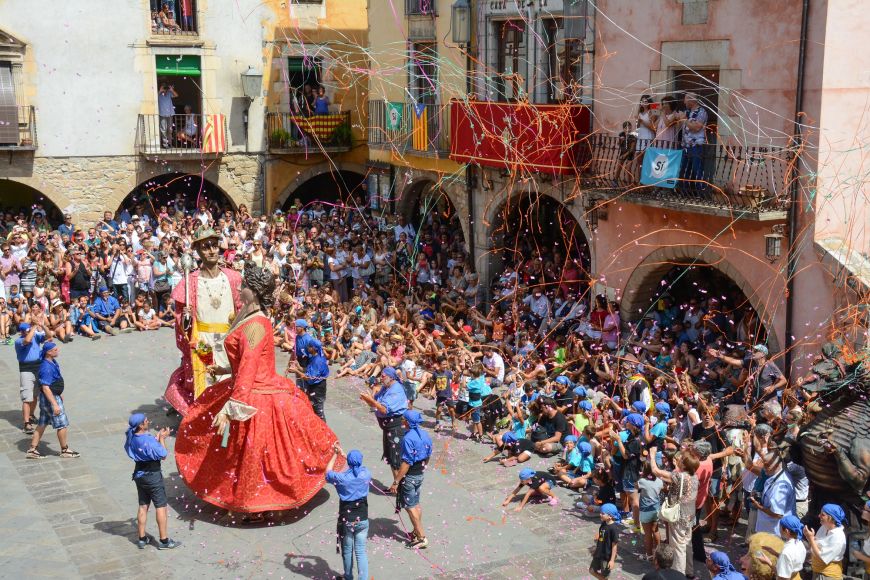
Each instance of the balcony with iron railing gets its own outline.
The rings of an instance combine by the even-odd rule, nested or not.
[[[34,106],[0,106],[0,150],[34,151],[37,147],[36,115]]]
[[[409,16],[437,16],[437,9],[436,0],[405,0],[405,13]]]
[[[183,1],[161,3],[161,11],[152,11],[150,16],[151,30],[152,36],[161,37],[176,37],[181,36],[194,37],[199,35],[198,27],[197,6],[196,0],[181,0]],[[169,7],[165,12],[162,8],[164,4]]]
[[[305,116],[288,113],[271,112],[266,114],[266,129],[270,152],[280,154],[311,154],[345,152],[353,148],[353,140],[350,110],[333,114]]]
[[[700,176],[688,171],[685,151],[680,174],[673,188],[640,184],[640,173],[644,152],[649,147],[664,149],[680,149],[679,145],[669,141],[638,141],[633,151],[627,151],[617,135],[593,134],[583,139],[578,150],[578,169],[584,189],[593,189],[607,196],[645,205],[711,214],[761,220],[777,220],[785,218],[789,203],[789,188],[794,177],[793,153],[789,148],[719,144],[700,145]]]
[[[136,139],[136,150],[143,155],[180,158],[198,156],[219,156],[226,152],[227,146],[226,118],[223,114],[204,115],[190,114],[174,115],[170,117],[162,117],[154,114],[144,115],[139,114]]]
[[[450,152],[449,106],[434,104],[397,103],[380,100],[371,100],[368,104],[369,119],[368,136],[369,147],[375,149],[392,149],[401,154],[411,154],[426,157],[447,157]]]

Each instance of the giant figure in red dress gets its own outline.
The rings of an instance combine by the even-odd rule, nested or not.
[[[181,476],[196,495],[207,502],[234,512],[254,513],[292,509],[307,503],[324,485],[326,467],[333,454],[336,435],[314,412],[308,398],[291,380],[276,374],[272,324],[262,310],[270,305],[275,285],[274,277],[270,272],[252,266],[247,268],[241,294],[244,305],[225,338],[224,344],[232,377],[208,387],[189,410],[179,428],[175,448],[176,461]],[[222,435],[225,429],[230,431],[225,448]],[[220,373],[224,369],[209,369]]]

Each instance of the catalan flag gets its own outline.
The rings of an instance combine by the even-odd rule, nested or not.
[[[428,111],[425,104],[418,103],[414,105],[414,110],[412,130],[412,146],[414,150],[421,151],[426,151],[429,147],[428,122]]]
[[[222,153],[226,151],[226,136],[224,118],[224,114],[214,114],[212,115],[205,115],[202,152],[205,153]]]

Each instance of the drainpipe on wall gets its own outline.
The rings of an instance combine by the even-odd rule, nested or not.
[[[466,167],[466,186],[468,217],[468,250],[472,265],[475,266],[475,235],[474,228],[475,224],[474,219],[474,196],[473,194],[476,180],[475,175],[475,167],[469,163]]]
[[[797,152],[794,166],[798,172],[790,185],[790,200],[788,216],[789,231],[788,236],[788,248],[786,268],[787,282],[786,314],[785,329],[785,376],[790,379],[793,360],[794,333],[793,317],[794,313],[795,287],[794,280],[797,270],[796,263],[800,255],[795,249],[800,211],[800,184],[799,179],[800,157],[799,153],[803,143],[803,136],[800,116],[803,111],[803,100],[809,6],[811,0],[803,0],[802,7],[795,105],[794,124],[794,141]]]

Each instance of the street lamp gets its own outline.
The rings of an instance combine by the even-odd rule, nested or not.
[[[263,75],[255,70],[251,65],[247,70],[241,74],[241,80],[244,97],[247,101],[243,116],[243,120],[245,136],[245,142],[246,152],[248,152],[248,137],[249,109],[252,101],[260,96],[261,92],[262,81]]]
[[[765,254],[767,259],[772,263],[776,261],[781,257],[782,247],[782,241],[785,237],[780,233],[765,234]]]
[[[454,44],[461,45],[468,47],[471,41],[471,8],[469,0],[456,0],[451,7],[452,33],[452,39]]]

